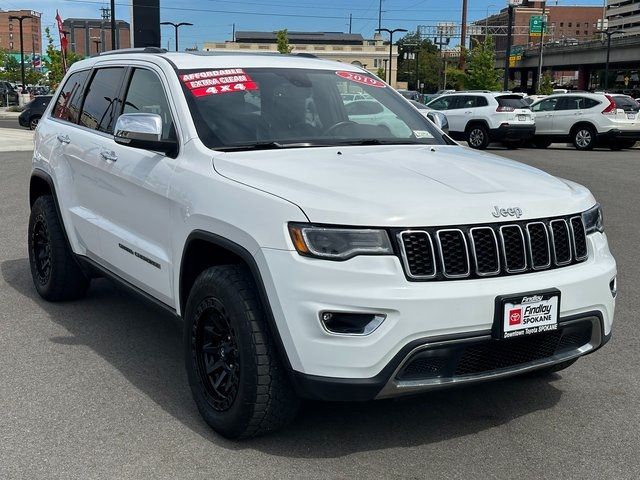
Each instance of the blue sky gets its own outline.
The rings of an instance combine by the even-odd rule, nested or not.
[[[196,45],[201,48],[203,41],[221,41],[231,39],[232,23],[236,23],[236,30],[264,30],[271,31],[280,29],[316,31],[348,31],[349,13],[353,15],[352,31],[371,38],[377,25],[378,0],[203,0],[191,3],[174,0],[161,0],[161,21],[185,21],[193,23],[194,27],[183,27],[180,32],[180,43],[182,48]],[[382,21],[383,27],[414,29],[420,24],[433,25],[440,21],[460,22],[462,0],[383,0],[383,10]],[[108,2],[96,0],[0,0],[0,8],[5,10],[21,8],[32,9],[43,13],[43,26],[54,27],[55,9],[59,9],[63,18],[76,17],[99,18],[99,7],[108,6]],[[470,21],[485,17],[487,12],[496,12],[506,5],[506,0],[469,0],[468,17]],[[130,0],[116,0],[116,17],[130,22]],[[173,27],[161,27],[163,47],[170,41],[173,46]],[[580,5],[602,5],[602,0],[581,0]],[[575,1],[550,1],[548,5],[576,5]]]

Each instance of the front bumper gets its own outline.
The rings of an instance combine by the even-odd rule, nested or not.
[[[20,126],[25,127],[29,127],[29,119],[27,114],[25,113],[27,112],[22,112],[18,117],[18,121]]]
[[[515,125],[509,124],[507,125],[502,125],[496,129],[492,129],[489,135],[491,141],[496,142],[514,140],[527,140],[534,137],[536,128],[535,125]]]
[[[385,386],[395,378],[396,371],[415,349],[454,339],[472,343],[486,336],[493,326],[496,296],[558,288],[561,292],[561,320],[596,316],[600,318],[597,330],[603,340],[610,335],[615,306],[609,285],[616,274],[615,261],[609,251],[605,234],[596,233],[588,236],[589,259],[573,266],[512,276],[453,281],[407,282],[399,258],[392,256],[359,256],[345,262],[333,262],[302,257],[292,251],[262,249],[264,271],[268,269],[268,276],[263,275],[273,314],[289,362],[294,372],[294,382],[301,395],[314,398],[363,400],[391,394]],[[332,335],[322,327],[319,315],[322,311],[377,313],[386,315],[386,320],[371,334],[363,336]],[[500,376],[519,372],[522,364],[501,372]],[[407,391],[403,386],[392,394],[401,394]],[[419,389],[433,388],[431,380],[428,385],[420,385]],[[437,380],[436,385],[441,386],[453,383]],[[525,368],[538,368],[543,365],[536,363]],[[563,358],[549,359],[555,364]],[[589,353],[580,349],[576,355]]]

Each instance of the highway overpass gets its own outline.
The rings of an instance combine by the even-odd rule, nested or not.
[[[605,66],[607,45],[605,41],[596,40],[571,46],[567,45],[545,45],[543,59],[543,69],[556,71],[577,70],[579,74],[579,89],[586,89],[591,72],[598,70],[603,70]],[[624,37],[611,37],[610,69],[635,69],[640,70],[640,35]],[[532,77],[533,85],[529,84],[528,87],[535,89],[537,77],[538,57],[538,48],[534,47],[524,51],[521,60],[517,61],[515,67],[510,68],[510,76],[513,80],[514,72],[519,71],[522,78]],[[499,52],[496,56],[496,68],[504,68],[504,52]]]

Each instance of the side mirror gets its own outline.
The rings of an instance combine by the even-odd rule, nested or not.
[[[427,113],[427,118],[433,122],[438,128],[446,134],[450,133],[449,132],[449,124],[446,115],[438,111],[431,111]]]
[[[177,150],[177,142],[174,140],[162,140],[162,119],[159,114],[143,113],[127,113],[120,116],[117,120],[114,132],[114,139],[116,143],[134,148],[163,152],[167,154],[174,154]]]

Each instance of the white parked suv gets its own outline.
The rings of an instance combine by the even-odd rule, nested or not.
[[[579,150],[589,150],[600,144],[606,145],[615,150],[632,147],[640,138],[640,115],[634,110],[625,111],[624,105],[617,106],[615,96],[603,93],[576,92],[563,94],[552,95],[531,105],[531,109],[535,115],[536,127],[536,133],[534,143],[538,148],[545,148],[554,142],[570,142]]]
[[[492,142],[502,142],[505,146],[515,148],[528,140],[532,139],[536,130],[535,122],[529,106],[521,94],[481,91],[468,91],[445,94],[426,104],[428,108],[444,112],[449,122],[449,135],[456,140],[466,140],[470,147],[478,149],[484,149]]]
[[[46,300],[59,301],[82,297],[95,276],[109,277],[184,320],[184,355],[191,391],[202,416],[218,433],[237,439],[276,429],[294,417],[299,398],[330,400],[368,400],[422,392],[442,387],[500,378],[532,371],[557,371],[603,346],[611,336],[616,291],[616,265],[608,247],[599,204],[585,187],[502,158],[479,154],[455,144],[387,85],[354,65],[292,55],[170,53],[152,48],[103,54],[72,65],[37,127],[30,185],[29,258],[35,289]],[[380,111],[369,104],[351,117],[341,93],[365,92],[373,103],[396,114],[373,124],[363,111]]]

